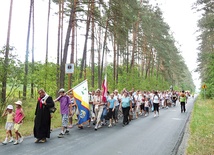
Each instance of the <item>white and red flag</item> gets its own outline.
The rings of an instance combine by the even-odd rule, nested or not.
[[[102,95],[102,100],[104,103],[107,102],[107,90],[108,92],[107,87],[107,75],[105,75],[102,85],[102,90],[103,88]]]

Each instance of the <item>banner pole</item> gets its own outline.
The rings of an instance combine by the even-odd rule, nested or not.
[[[67,94],[77,87],[83,83],[87,81],[87,79],[83,81],[74,87],[70,89],[66,92],[64,93]],[[60,95],[61,96],[57,97],[54,101],[56,101],[62,96]]]

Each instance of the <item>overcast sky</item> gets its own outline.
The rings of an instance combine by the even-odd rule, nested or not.
[[[163,12],[164,19],[169,25],[175,39],[179,43],[178,47],[180,50],[190,71],[192,71],[194,81],[198,88],[200,87],[199,75],[193,71],[197,68],[196,59],[197,61],[197,50],[198,44],[196,41],[197,34],[195,34],[197,27],[197,20],[201,17],[191,9],[193,4],[197,0],[156,0]],[[15,46],[17,50],[16,51],[21,59],[24,60],[26,48],[27,27],[28,21],[29,6],[30,0],[14,0],[13,9],[12,23],[11,32],[11,39],[10,41],[11,45]],[[35,56],[37,61],[45,61],[46,37],[47,10],[48,4],[48,0],[36,0],[35,4]],[[6,42],[8,19],[10,0],[0,0],[0,22],[1,20],[0,29],[0,47],[2,47]],[[55,60],[57,39],[57,16],[54,15],[54,11],[58,9],[52,5],[50,24],[51,26],[50,33],[50,45],[49,49],[50,53],[50,59],[54,61]]]
[[[191,9],[196,0],[157,0],[163,12],[163,15],[165,20],[169,25],[175,39],[179,44],[178,48],[180,48],[180,50],[189,69],[192,73],[194,82],[196,84],[197,88],[200,88],[200,85],[199,74],[194,72],[194,71],[197,67],[197,57],[198,49],[197,51],[198,43],[196,40],[198,35],[196,32],[197,30],[197,22],[200,18],[200,14],[195,12],[196,11]]]

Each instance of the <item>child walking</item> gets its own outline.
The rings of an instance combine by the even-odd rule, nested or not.
[[[16,145],[23,142],[23,138],[20,133],[19,130],[23,122],[24,117],[25,117],[22,107],[22,103],[21,101],[17,101],[16,103],[15,101],[16,108],[15,117],[14,121],[15,119],[14,123],[15,121],[14,128],[16,136],[16,141],[15,139],[14,145]]]
[[[6,130],[6,137],[4,141],[1,143],[5,145],[9,142],[10,143],[12,143],[14,140],[12,134],[13,127],[14,125],[14,121],[15,113],[13,111],[13,107],[12,105],[8,105],[6,110],[3,112],[2,117],[3,117],[7,116],[5,128]],[[10,139],[8,142],[9,137]]]
[[[107,103],[108,108],[108,112],[109,124],[108,128],[109,126],[109,128],[112,127],[112,122],[113,124],[112,118],[112,116],[115,123],[115,111],[116,99],[115,101],[114,96],[113,92],[110,96],[110,99],[108,99],[108,105]]]

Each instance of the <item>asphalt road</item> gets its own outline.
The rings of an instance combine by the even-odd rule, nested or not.
[[[25,137],[24,141],[20,144],[15,146],[11,144],[4,145],[0,144],[0,155],[71,155],[85,155],[83,154],[92,155],[159,155],[168,155],[175,154],[185,128],[185,125],[188,119],[193,107],[194,98],[189,98],[186,113],[180,113],[180,106],[173,107],[168,109],[160,109],[160,117],[153,118],[153,113],[146,117],[141,117],[136,120],[131,121],[129,125],[122,127],[121,119],[117,125],[109,129],[106,125],[97,131],[95,131],[93,127],[89,128],[85,127],[84,129],[77,129],[77,127],[73,127],[70,131],[70,135],[67,135],[63,138],[56,138],[61,130],[56,130],[51,133],[51,138],[45,143],[34,143],[34,138],[31,136]]]

